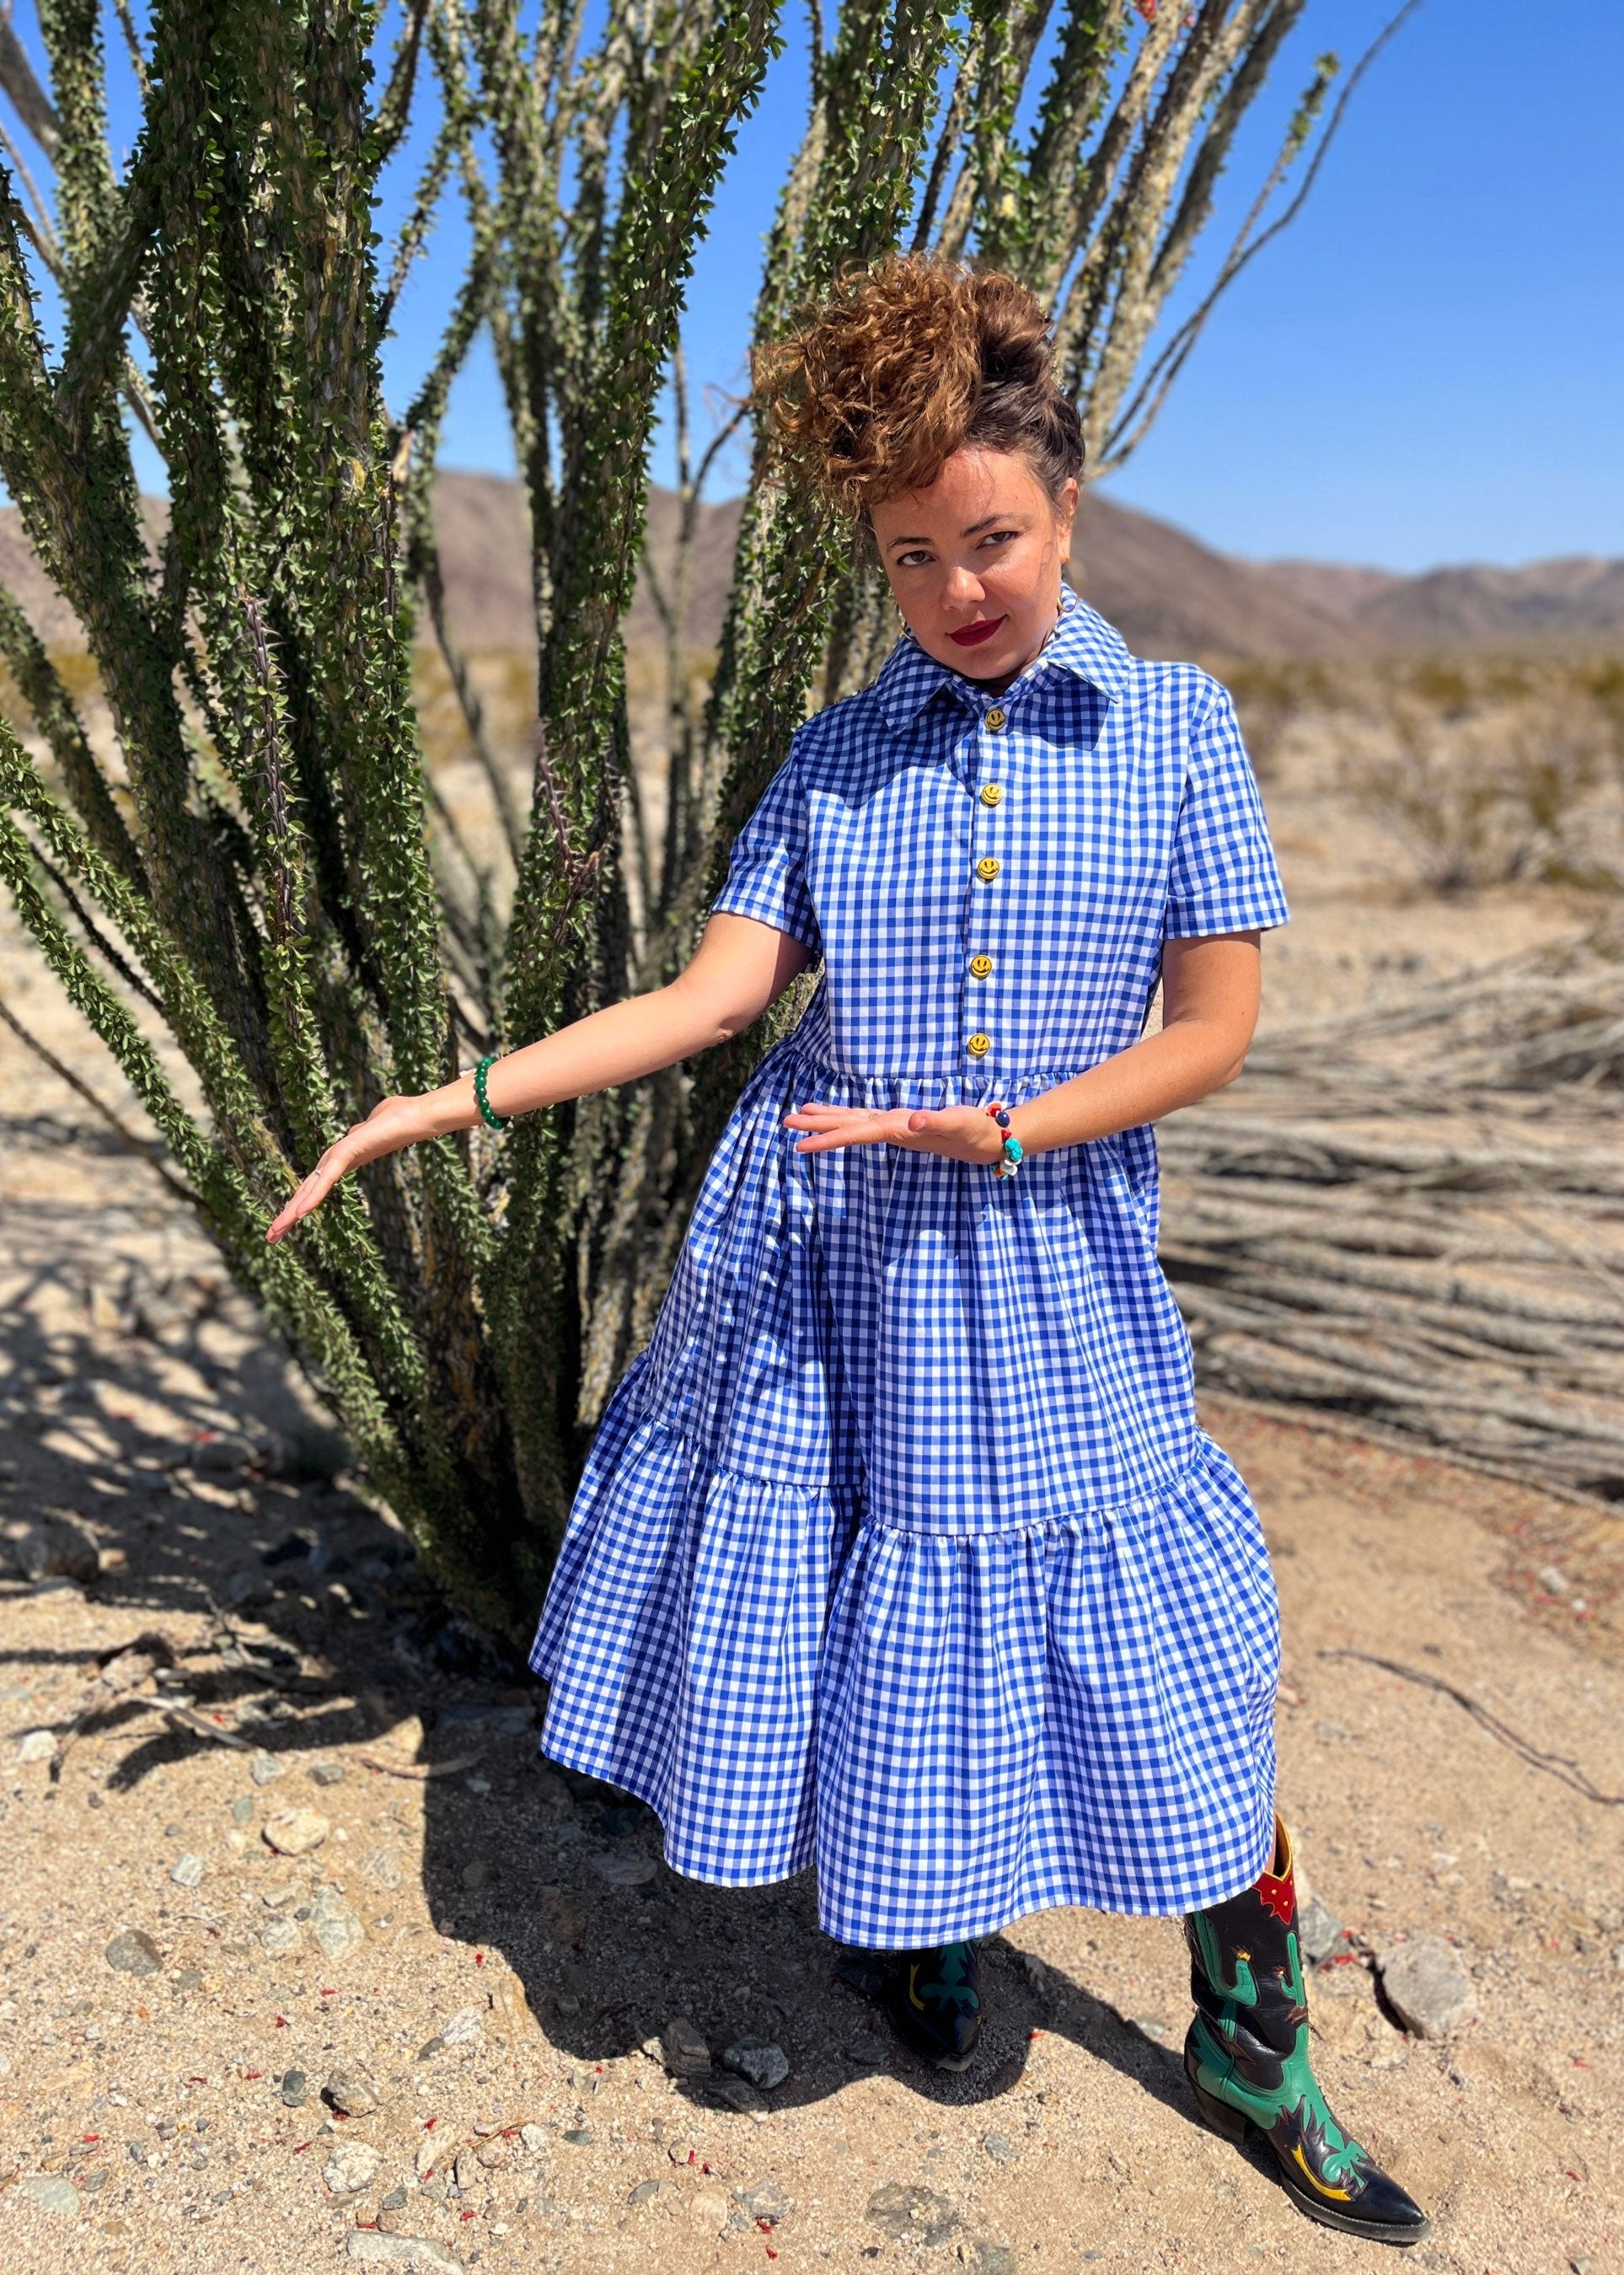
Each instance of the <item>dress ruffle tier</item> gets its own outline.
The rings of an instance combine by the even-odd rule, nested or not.
[[[1274,1592],[1257,1513],[1230,1461],[1195,1425],[1186,1374],[1144,1387],[1109,1372],[1114,1306],[1173,1304],[1154,1263],[1154,1193],[1120,1139],[1043,1157],[1005,1184],[972,1168],[884,1147],[803,1157],[781,1123],[797,1101],[862,1092],[865,1103],[951,1103],[941,1080],[876,1088],[838,1079],[804,1050],[808,1025],[762,1063],[718,1146],[654,1339],[621,1385],[597,1434],[532,1659],[551,1687],[544,1750],[641,1797],[660,1815],[673,1869],[720,1885],[759,1885],[816,1864],[823,1927],[845,1942],[888,1948],[978,1936],[1050,1904],[1167,1915],[1220,1900],[1257,1876],[1273,1840],[1273,1705],[1280,1650]],[[966,1397],[986,1423],[976,1445],[960,1426]],[[1169,1350],[1188,1365],[1175,1311]]]

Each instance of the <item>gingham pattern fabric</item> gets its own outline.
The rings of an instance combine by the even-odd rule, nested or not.
[[[1023,677],[995,699],[903,641],[871,689],[812,719],[742,835],[718,906],[789,932],[822,956],[825,976],[801,1024],[758,1069],[717,1147],[655,1334],[611,1402],[589,1462],[532,1657],[552,1686],[544,1750],[643,1796],[661,1817],[670,1864],[709,1882],[755,1885],[817,1864],[824,1928],[847,1942],[888,1948],[978,1936],[1051,1903],[1173,1914],[1219,1901],[1255,1879],[1271,1848],[1278,1617],[1262,1531],[1241,1478],[1195,1421],[1189,1339],[1156,1259],[1156,1153],[1148,1128],[1033,1158],[1016,1177],[883,1146],[800,1156],[782,1115],[813,1098],[914,1107],[1029,1098],[1127,1047],[1141,1033],[1167,939],[1276,926],[1288,915],[1258,797],[1227,695],[1196,669],[1134,660],[1114,631],[1069,593],[1057,628]]]

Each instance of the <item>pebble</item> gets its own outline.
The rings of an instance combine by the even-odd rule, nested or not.
[[[1298,1940],[1303,1954],[1312,1963],[1320,1963],[1332,1955],[1343,1932],[1343,1924],[1320,1897],[1314,1895],[1300,1907],[1297,1916]]]
[[[611,1886],[628,1887],[646,1885],[656,1878],[658,1868],[654,1859],[637,1849],[616,1849],[598,1853],[590,1859],[592,1871]]]
[[[347,2249],[350,2260],[417,2271],[417,2275],[463,2275],[464,2263],[431,2240],[373,2230],[356,2229],[350,2233]]]
[[[706,2075],[712,2071],[712,2060],[708,2046],[696,2027],[684,2017],[672,2017],[667,2023],[660,2037],[661,2057],[668,2071],[676,2077]]]
[[[57,1750],[57,1738],[50,1729],[40,1728],[25,1733],[18,1742],[16,1758],[19,1764],[33,1764],[51,1759]]]
[[[230,1815],[234,1824],[244,1827],[253,1822],[255,1805],[253,1796],[241,1795],[233,1799],[230,1805]]]
[[[200,1885],[207,1870],[205,1860],[194,1852],[184,1852],[170,1869],[170,1877],[172,1883],[184,1888],[194,1888]]]
[[[655,2179],[638,2183],[629,2193],[627,2202],[633,2206],[643,2206],[654,2200],[660,2194],[662,2183]]]
[[[469,2007],[457,2012],[443,2026],[441,2034],[442,2042],[447,2045],[477,2043],[482,2036],[484,2015],[482,2008]]]
[[[246,1435],[234,1432],[208,1432],[193,1440],[189,1450],[192,1467],[197,1474],[219,1476],[231,1473],[253,1462],[261,1451]]]
[[[1438,1938],[1423,1937],[1390,1946],[1377,1954],[1376,1964],[1385,1997],[1405,2026],[1424,2039],[1446,2037],[1476,2015],[1477,2003],[1473,1984],[1458,1950]]]
[[[706,2188],[700,2190],[689,2200],[688,2215],[692,2225],[707,2234],[720,2234],[727,2226],[731,2216],[731,2205],[726,2194],[719,2188]]]
[[[271,1918],[259,1931],[259,1939],[261,1947],[269,1954],[275,1956],[288,1956],[303,1948],[303,1937],[299,1924],[290,1916]]]
[[[327,1759],[321,1759],[309,1764],[306,1772],[311,1780],[319,1787],[332,1787],[343,1782],[347,1773],[344,1764]]]
[[[910,2239],[932,2249],[947,2241],[961,2224],[948,2199],[922,2186],[893,2181],[884,2184],[869,2196],[864,2218],[892,2240]]]
[[[725,2066],[761,2090],[770,2090],[782,2084],[789,2075],[789,2063],[781,2046],[746,2035],[727,2049],[721,2057]]]
[[[474,1858],[463,1867],[461,1874],[461,1884],[465,1888],[472,1891],[480,1889],[489,1885],[495,1877],[492,1866],[483,1858]]]
[[[285,2105],[291,2107],[303,2106],[310,2096],[306,2073],[298,2068],[290,2068],[283,2076],[280,2088],[281,2097]]]
[[[268,1605],[274,1600],[276,1591],[274,1584],[261,1571],[245,1568],[232,1572],[226,1579],[223,1592],[224,1601],[236,1609],[251,1609]]]
[[[992,2133],[985,2137],[983,2143],[985,2151],[996,2164],[1006,2165],[1014,2161],[1019,2152],[1006,2135],[999,2133]]]
[[[564,2130],[562,2137],[567,2144],[581,2148],[592,2147],[594,2136],[589,2127],[578,2127]]]
[[[1017,2263],[1014,2251],[1007,2246],[978,2238],[973,2240],[973,2248],[976,2255],[973,2264],[979,2275],[1016,2275]]]
[[[359,2069],[340,2070],[334,2073],[322,2090],[322,2098],[331,2108],[349,2118],[360,2118],[375,2112],[381,2107],[381,2096],[377,2088],[366,2073]]]
[[[524,2149],[532,2155],[539,2155],[545,2147],[546,2136],[543,2128],[533,2122],[528,2122],[521,2126],[518,2137]]]
[[[333,1961],[344,1957],[365,1940],[365,1930],[356,1911],[336,1889],[324,1886],[317,1893],[308,1924],[309,1931],[324,1958]]]
[[[49,1518],[28,1525],[11,1538],[9,1544],[15,1568],[21,1577],[32,1584],[54,1576],[82,1583],[96,1578],[101,1564],[96,1543],[87,1531],[62,1518]]]
[[[263,1787],[285,1774],[285,1764],[262,1750],[255,1754],[249,1765],[249,1775],[256,1786]]]
[[[56,2214],[75,2218],[82,2208],[79,2192],[65,2177],[58,2173],[34,2173],[23,2176],[19,2185],[21,2193],[40,2209]]]
[[[378,2149],[363,2140],[344,2140],[335,2147],[323,2169],[323,2179],[329,2189],[336,2196],[354,2196],[371,2184],[381,2158]]]
[[[427,2180],[435,2168],[445,2144],[436,2141],[434,2135],[426,2135],[416,2149],[414,2160],[414,2174],[419,2182]]]
[[[736,2192],[736,2200],[752,2219],[776,2226],[788,2217],[793,2208],[791,2201],[774,2183],[766,2182]]]
[[[104,1955],[109,1965],[116,1970],[139,1976],[151,1976],[162,1970],[162,1960],[159,1947],[149,1935],[140,1930],[127,1930],[114,1938],[106,1947]]]
[[[297,1856],[310,1853],[323,1843],[331,1829],[331,1822],[323,1813],[302,1806],[276,1813],[261,1828],[261,1838],[278,1854]]]

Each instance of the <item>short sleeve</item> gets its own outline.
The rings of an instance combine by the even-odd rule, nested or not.
[[[821,953],[820,935],[806,876],[805,856],[806,818],[804,795],[792,754],[771,782],[751,818],[734,842],[728,876],[712,911],[748,917],[795,938],[816,956]]]
[[[1211,699],[1192,726],[1190,764],[1175,840],[1163,937],[1194,938],[1278,926],[1287,922],[1289,915],[1260,797],[1230,697],[1226,690],[1213,682]]]

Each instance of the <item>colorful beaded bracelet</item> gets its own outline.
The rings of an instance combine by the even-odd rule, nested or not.
[[[473,1078],[474,1099],[480,1114],[486,1125],[495,1130],[507,1127],[512,1117],[499,1115],[490,1106],[487,1088],[488,1070],[499,1054],[490,1054],[478,1062]]]
[[[1001,1100],[988,1103],[985,1110],[1002,1132],[1002,1159],[995,1165],[995,1175],[1001,1179],[1012,1177],[1018,1172],[1023,1158],[1023,1151],[1020,1140],[1011,1133],[1011,1115]]]

